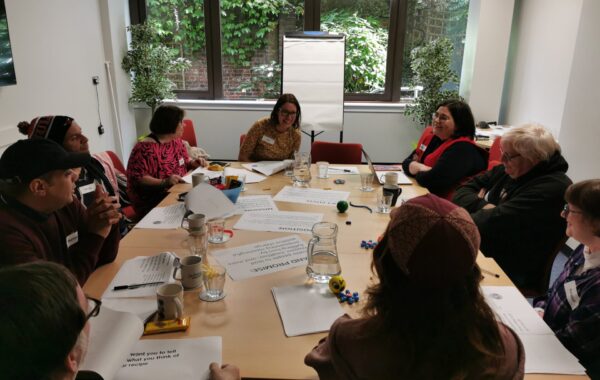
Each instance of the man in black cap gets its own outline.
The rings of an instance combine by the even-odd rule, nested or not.
[[[7,148],[0,159],[0,266],[40,260],[45,260],[61,263],[71,270],[82,285],[97,266],[114,261],[117,253],[120,237],[118,230],[111,227],[121,219],[118,210],[119,205],[97,185],[95,201],[86,208],[74,197],[75,182],[78,176],[77,168],[84,166],[90,161],[89,153],[69,153],[54,141],[41,139],[19,141]]]

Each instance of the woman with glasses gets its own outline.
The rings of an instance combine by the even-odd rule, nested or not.
[[[581,243],[570,256],[561,274],[545,296],[534,300],[534,305],[561,341],[583,364],[592,378],[600,378],[600,210],[600,179],[579,182],[570,186],[565,193],[566,204],[561,215],[567,222],[566,234]]]
[[[416,148],[403,162],[403,171],[416,179],[418,183],[436,195],[450,199],[456,187],[468,178],[481,172],[487,167],[488,153],[483,149],[477,146],[474,141],[475,129],[474,119],[469,105],[459,100],[447,100],[438,105],[432,119],[432,126],[426,128],[417,144]]]
[[[550,132],[540,125],[530,124],[510,129],[501,138],[502,164],[477,177],[458,189],[453,201],[468,210],[479,229],[482,238],[481,251],[487,256],[493,257],[519,288],[536,288],[541,281],[548,256],[554,252],[557,245],[564,236],[565,221],[560,217],[564,194],[571,181],[566,174],[568,166],[560,151],[560,147]]]
[[[277,101],[271,113],[270,117],[265,117],[255,122],[247,133],[243,142],[240,147],[238,160],[243,162],[269,160],[281,160],[293,158],[294,152],[299,151],[301,140],[300,128],[301,112],[299,102],[293,94],[282,94]]]

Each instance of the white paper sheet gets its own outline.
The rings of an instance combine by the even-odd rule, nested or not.
[[[207,178],[211,179],[216,178],[221,176],[223,175],[223,171],[211,171],[205,168],[201,167],[199,167],[194,170],[183,177],[182,178],[185,182],[191,184],[192,182],[192,174],[200,173],[204,173]]]
[[[234,226],[234,229],[260,231],[287,232],[311,234],[312,228],[314,224],[322,220],[324,214],[316,213],[293,212],[288,211],[266,212],[245,212]]]
[[[140,221],[136,224],[134,228],[155,229],[174,229],[179,228],[186,211],[185,205],[181,202],[176,204],[164,207],[155,207]]]
[[[267,176],[269,176],[285,169],[293,160],[285,160],[283,161],[261,161],[253,163],[242,164],[243,167],[249,170],[253,170],[261,173]]]
[[[305,266],[307,262],[307,246],[305,242],[296,235],[263,241],[233,248],[216,251],[212,253],[213,257],[222,265],[226,267],[231,278],[236,281],[280,271],[300,266]]]
[[[140,298],[102,298],[102,308],[107,307],[113,310],[118,311],[131,313],[135,315],[140,319],[144,321],[157,310],[157,303],[156,299],[153,295],[152,297]]]
[[[103,298],[118,298],[139,297],[154,296],[159,285],[145,286],[135,289],[129,289],[114,291],[113,288],[120,285],[127,285],[157,282],[169,282],[172,277],[176,255],[171,252],[164,252],[155,256],[147,257],[140,257],[129,260],[124,263],[117,274],[113,279],[103,295]]]
[[[398,185],[410,185],[413,183],[412,182],[403,172],[399,171],[375,171],[376,175],[381,185],[382,184],[386,181],[384,181],[384,177],[386,173],[391,172],[398,173]]]
[[[235,206],[223,193],[223,192],[208,184],[202,183],[191,189],[186,196],[185,203],[186,208],[195,213],[203,214],[206,216],[206,220],[222,217],[233,214],[235,211]]]
[[[274,198],[275,201],[279,201],[296,203],[317,205],[326,206],[335,206],[341,200],[347,200],[350,194],[349,192],[306,188],[297,188],[290,186],[285,186]]]
[[[336,296],[331,293],[326,285],[309,285],[300,285],[272,288],[272,293],[282,321],[285,333],[288,337],[327,331],[336,319],[343,315],[343,311]]]
[[[353,166],[351,167],[343,166],[345,167],[335,166],[329,166],[328,170],[329,174],[338,175],[350,175],[359,174],[359,170],[358,168]]]
[[[235,168],[227,167],[224,172],[226,176],[233,175],[233,176],[242,175],[246,175],[246,184],[256,183],[264,181],[266,177],[260,174],[244,169]]]
[[[515,287],[507,286],[482,286],[482,290],[487,303],[494,311],[498,319],[515,331],[523,343],[525,350],[525,373],[584,374],[584,369],[573,355],[563,346],[543,320]]]
[[[143,332],[143,324],[141,320],[133,314],[116,311],[102,305],[99,315],[90,319],[90,330],[88,351],[80,369],[84,371],[91,371],[101,375],[105,379],[112,379],[129,353],[134,342],[138,341]]]
[[[246,212],[250,212],[254,211],[259,212],[268,212],[279,211],[271,196],[269,195],[256,195],[254,196],[240,196],[236,204],[236,214],[242,214]]]
[[[221,363],[222,339],[219,335],[210,337],[181,339],[146,339],[137,342],[135,346],[131,349],[131,353],[115,376],[114,380],[162,380],[167,379],[188,380],[209,379],[209,363],[214,362]]]

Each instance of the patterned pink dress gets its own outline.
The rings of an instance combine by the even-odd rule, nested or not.
[[[127,189],[130,199],[137,214],[142,217],[146,214],[162,200],[167,195],[167,189],[155,186],[145,186],[140,183],[141,178],[147,175],[160,179],[164,179],[173,174],[183,176],[186,174],[191,160],[188,155],[184,145],[181,139],[179,138],[166,143],[160,143],[152,141],[146,141],[138,142],[134,147],[130,156],[127,167],[127,176],[128,182]]]

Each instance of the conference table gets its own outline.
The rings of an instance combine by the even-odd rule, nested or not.
[[[151,337],[168,339],[212,336],[222,336],[222,363],[231,363],[240,367],[243,378],[284,379],[317,379],[316,371],[304,364],[304,357],[327,333],[312,334],[294,337],[286,337],[271,291],[273,287],[303,284],[307,282],[305,267],[298,267],[240,281],[227,280],[225,286],[226,298],[216,302],[205,302],[198,299],[199,290],[185,291],[184,308],[186,314],[191,316],[191,327],[186,332],[164,334]],[[361,301],[354,305],[342,304],[344,311],[354,317],[359,316],[360,308],[364,301],[363,292],[375,277],[370,268],[372,251],[360,247],[361,240],[374,240],[385,231],[390,215],[375,212],[376,194],[382,188],[375,180],[373,192],[360,191],[360,175],[331,175],[326,179],[316,178],[316,169],[313,164],[311,187],[350,192],[348,200],[355,204],[366,205],[374,209],[372,214],[367,209],[350,207],[345,213],[339,213],[335,207],[330,207],[284,202],[275,202],[280,211],[297,211],[323,213],[323,221],[336,223],[338,227],[337,245],[342,272],[348,288],[361,294]],[[124,261],[139,256],[151,256],[166,251],[172,251],[179,255],[188,255],[185,245],[187,231],[183,229],[160,230],[134,228],[121,242],[118,256],[114,262],[97,269],[85,284],[84,291],[91,296],[100,297]],[[209,244],[208,261],[214,263],[219,250],[291,235],[287,233],[234,230],[234,236],[224,244]],[[247,184],[242,196],[255,195],[276,195],[285,185],[291,185],[291,179],[280,172],[259,183]],[[513,285],[494,260],[479,254],[477,263],[488,272],[484,274],[483,285]],[[190,184],[180,184],[171,188],[170,193],[159,206],[164,206],[176,203],[178,194],[190,189]],[[413,184],[402,186],[401,199],[407,199],[428,193],[426,189]],[[582,379],[582,376],[526,375],[527,379],[555,378],[560,379]],[[230,229],[240,217],[236,215],[227,219],[226,228]],[[336,178],[345,179],[345,184],[333,184]],[[360,172],[368,172],[368,166],[358,165]],[[303,240],[308,241],[312,235],[298,234]],[[241,167],[235,162],[232,167]],[[492,274],[499,274],[498,279]]]

